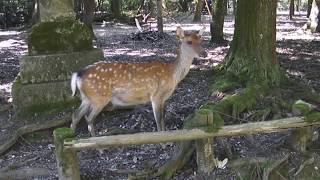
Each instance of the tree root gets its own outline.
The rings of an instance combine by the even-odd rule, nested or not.
[[[11,136],[6,142],[1,145],[0,146],[0,155],[4,154],[7,151],[17,142],[20,137],[32,132],[44,130],[52,128],[59,126],[61,126],[69,122],[71,122],[71,118],[68,117],[70,116],[65,116],[64,118],[57,120],[52,120],[45,123],[37,123],[28,125],[21,127],[15,131],[15,133],[11,135]]]
[[[190,160],[195,151],[194,141],[184,141],[186,142],[181,142],[175,149],[175,153],[174,157],[159,168],[155,170],[145,171],[137,172],[139,173],[129,174],[130,180],[137,179],[143,179],[150,178],[161,177],[161,179],[170,179],[170,177],[179,170],[183,168]]]
[[[183,142],[178,146],[177,146],[176,150],[178,150],[178,152],[170,161],[166,163],[161,167],[158,170],[153,176],[160,176],[166,179],[168,179],[176,172],[182,168],[183,168],[184,165],[189,162],[191,158],[195,151],[195,147],[193,142],[191,141],[185,141],[187,142]]]

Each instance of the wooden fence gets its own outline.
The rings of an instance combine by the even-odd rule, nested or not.
[[[291,117],[293,118],[288,118],[276,120],[251,123],[223,126],[217,133],[209,133],[199,129],[166,131],[160,132],[146,132],[133,134],[123,135],[103,136],[99,137],[81,138],[80,139],[74,138],[74,134],[72,130],[68,128],[62,128],[54,130],[55,151],[58,165],[59,179],[80,179],[79,165],[76,156],[76,151],[84,149],[90,149],[109,148],[118,146],[122,146],[142,144],[153,144],[169,142],[187,141],[194,140],[196,141],[197,161],[198,169],[203,172],[210,172],[214,168],[212,145],[212,138],[217,137],[245,135],[250,134],[265,133],[278,132],[290,129],[307,127],[320,124],[320,122],[309,123],[304,121],[302,117]]]

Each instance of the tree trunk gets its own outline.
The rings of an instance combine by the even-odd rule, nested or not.
[[[119,19],[121,15],[121,1],[119,0],[111,0],[111,11],[113,15],[114,18]]]
[[[213,4],[212,19],[212,21],[210,27],[211,36],[211,40],[219,43],[219,42],[223,41],[223,31],[224,19],[227,9],[227,4],[228,0],[215,0]]]
[[[237,0],[233,0],[232,3],[233,1],[233,15],[236,15],[237,5]]]
[[[250,82],[267,85],[270,87],[278,86],[280,82],[280,78],[279,65],[276,58],[276,12],[277,0],[246,0],[246,1],[237,1],[237,13],[235,19],[235,26],[234,35],[231,47],[225,60],[224,68],[230,73],[234,75],[244,82]]]
[[[162,0],[157,0],[157,24],[158,32],[161,32],[162,34],[163,30],[163,18],[162,13],[163,15],[162,10]]]
[[[311,12],[313,0],[308,0],[308,5],[307,14],[308,19],[309,17]]]
[[[35,23],[39,22],[40,18],[39,3],[39,0],[33,0],[32,2],[33,8],[32,12],[32,16],[31,23],[33,24],[37,24]]]
[[[193,22],[201,22],[202,9],[203,5],[203,0],[198,0],[196,7],[195,13],[194,17]]]
[[[294,7],[294,0],[290,0],[289,14],[289,15],[290,20],[292,20],[294,13],[295,8]]]
[[[320,17],[320,12],[319,14],[320,6],[320,0],[313,0],[312,6],[310,14],[310,26],[311,32],[320,32],[320,26],[319,28],[320,21],[319,23]]]
[[[300,14],[300,4],[301,4],[300,0],[297,0],[296,8],[296,12],[297,10]]]
[[[98,2],[97,7],[97,11],[101,11],[102,0],[97,0],[97,4]]]
[[[92,35],[93,38],[94,36],[94,34],[92,26],[94,15],[94,13],[96,5],[95,0],[85,0],[83,1],[84,5],[83,22],[85,23],[90,30]]]

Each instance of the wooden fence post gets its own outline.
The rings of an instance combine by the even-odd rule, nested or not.
[[[54,138],[55,152],[57,162],[58,170],[59,180],[80,180],[80,176],[79,165],[77,159],[75,150],[69,149],[64,149],[64,140],[68,138],[73,138],[75,137],[74,132],[72,129],[68,128],[59,128],[55,130],[54,130],[53,134]]]
[[[196,157],[198,169],[199,172],[202,173],[208,174],[212,172],[215,167],[214,155],[213,153],[212,146],[213,138],[206,138],[204,139],[197,140],[195,141],[196,149]],[[213,115],[212,111],[204,110],[197,110],[195,113],[195,118],[198,124],[201,125],[205,125],[209,126],[213,124]]]

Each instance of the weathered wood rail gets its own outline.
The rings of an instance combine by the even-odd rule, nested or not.
[[[71,129],[65,127],[65,131],[69,131],[69,133],[63,133],[67,136],[64,137],[56,133],[55,138],[55,143],[56,147],[62,147],[60,148],[56,148],[56,152],[59,174],[60,179],[79,179],[79,169],[76,157],[76,151],[84,149],[91,149],[108,148],[116,146],[122,146],[142,144],[154,144],[168,142],[172,142],[196,140],[196,143],[202,146],[197,148],[197,156],[203,156],[212,157],[212,148],[208,146],[212,143],[207,139],[211,138],[225,136],[234,136],[251,134],[264,133],[278,132],[290,129],[307,127],[309,126],[320,125],[320,122],[309,123],[304,121],[303,117],[292,117],[283,119],[234,125],[228,125],[221,128],[218,132],[212,133],[206,132],[200,129],[194,129],[186,130],[188,129],[170,131],[156,132],[147,132],[125,135],[104,136],[79,139],[71,138],[73,133]],[[198,161],[198,167],[204,167],[200,171],[207,172],[211,171],[213,167],[208,168],[205,166],[200,165],[212,160],[207,158],[197,157]],[[68,156],[63,156],[63,154],[68,154]]]

